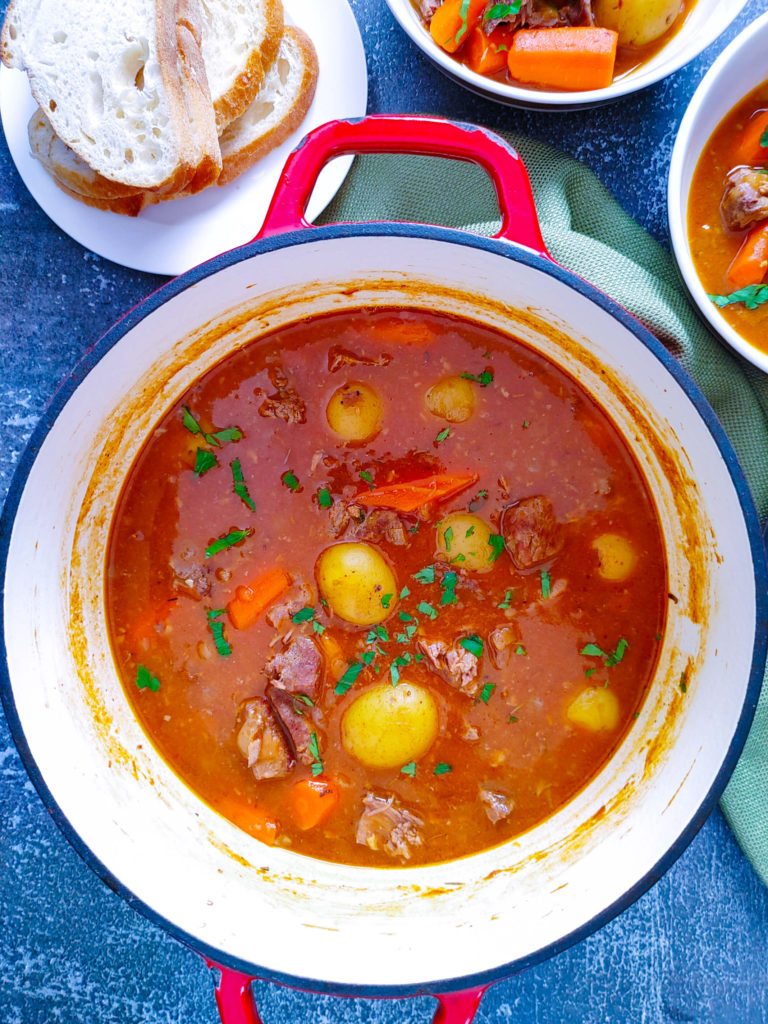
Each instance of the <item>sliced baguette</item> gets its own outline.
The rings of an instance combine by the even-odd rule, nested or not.
[[[144,190],[107,179],[95,171],[57,136],[41,108],[38,108],[28,123],[28,134],[31,153],[62,186],[81,196],[87,196],[97,199],[111,200],[133,196]]]
[[[245,111],[260,90],[265,78],[277,55],[283,32],[284,16],[282,0],[201,0],[202,16],[202,51],[215,113],[217,131],[220,135],[225,126]]]
[[[221,185],[227,184],[284,141],[304,120],[314,97],[318,75],[318,62],[315,49],[309,37],[301,30],[293,26],[286,26],[276,59],[255,99],[244,113],[225,128],[219,139],[222,156],[222,170],[217,181]]]
[[[59,138],[100,175],[131,187],[159,192],[196,191],[215,181],[221,165],[212,104],[201,52],[202,15],[197,0],[11,0],[0,37],[0,51],[4,64],[27,71],[32,91]]]

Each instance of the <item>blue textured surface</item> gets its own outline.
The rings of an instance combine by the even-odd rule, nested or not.
[[[715,812],[677,863],[644,897],[600,931],[551,961],[493,986],[477,1014],[478,1024],[634,1024],[766,1024],[768,1020],[768,894],[740,852],[719,812]],[[112,893],[79,858],[54,825],[28,779],[4,722],[0,717],[0,1024],[217,1024],[211,977],[202,961]],[[0,499],[5,497],[15,463],[54,390],[90,346],[119,315],[151,291],[162,279],[120,268],[84,250],[52,224],[26,192],[0,140],[0,411]],[[371,111],[428,112],[522,132],[550,142],[586,162],[643,227],[666,245],[665,183],[674,134],[688,99],[713,59],[737,30],[766,9],[766,0],[752,0],[729,32],[692,65],[650,90],[606,108],[567,114],[543,114],[506,108],[478,98],[444,79],[403,36],[381,0],[350,0],[362,30],[368,61]],[[435,1002],[429,998],[389,1001],[347,1000],[296,993],[261,982],[254,987],[264,1023],[415,1024],[431,1020]]]

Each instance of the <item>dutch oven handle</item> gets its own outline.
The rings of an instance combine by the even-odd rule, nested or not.
[[[331,121],[310,132],[288,158],[257,239],[288,231],[312,228],[304,214],[319,174],[330,159],[351,154],[392,153],[434,156],[467,161],[481,166],[488,174],[495,188],[502,221],[500,230],[495,236],[529,248],[542,255],[548,256],[541,234],[528,174],[517,152],[499,136],[479,126],[432,117],[412,115],[371,115],[361,119]]]
[[[220,965],[206,958],[207,965],[218,973],[218,980],[216,986],[216,999],[222,1024],[263,1024],[256,1008],[250,988],[251,983],[257,979],[247,974]],[[438,1005],[432,1024],[471,1024],[488,985],[470,989],[437,995]]]

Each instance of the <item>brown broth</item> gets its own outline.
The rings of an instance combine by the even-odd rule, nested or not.
[[[401,311],[364,311],[313,318],[257,340],[207,373],[159,423],[130,473],[112,526],[106,587],[110,633],[126,693],[152,742],[174,770],[210,805],[251,833],[314,857],[352,864],[390,866],[403,862],[354,841],[364,793],[390,796],[423,820],[423,844],[411,850],[410,864],[448,860],[496,845],[544,820],[582,789],[606,761],[633,721],[652,674],[665,622],[666,566],[655,508],[643,479],[612,423],[575,382],[524,345],[482,326],[447,316]],[[292,823],[288,796],[297,779],[312,777],[309,765],[297,764],[286,778],[255,780],[237,746],[238,707],[265,689],[264,665],[287,631],[320,640],[310,621],[274,628],[264,619],[241,631],[220,615],[231,654],[218,654],[206,613],[225,608],[235,589],[276,564],[310,585],[316,622],[340,645],[345,663],[357,663],[370,651],[375,659],[342,696],[334,691],[338,676],[325,664],[322,694],[312,711],[323,772],[342,793],[337,808],[321,825],[303,832]],[[319,603],[314,568],[319,552],[339,539],[317,498],[324,487],[338,507],[367,489],[363,473],[378,485],[442,472],[478,474],[471,489],[403,518],[410,527],[407,546],[372,540],[395,569],[398,591],[381,635],[343,622]],[[431,692],[439,713],[439,736],[408,776],[400,769],[365,769],[340,742],[341,716],[363,690],[390,678],[393,659],[408,652],[411,660],[399,673]],[[531,494],[548,496],[565,535],[561,553],[534,568],[518,572],[504,550],[486,572],[470,572],[436,557],[436,524],[449,512],[470,507],[497,531],[502,508]],[[383,397],[384,428],[373,441],[358,446],[341,442],[329,429],[324,412],[330,394],[348,379],[370,382]],[[416,656],[418,638],[453,640],[471,633],[486,643],[480,662],[481,693],[473,699],[453,688]],[[424,408],[424,391],[447,374],[493,375],[476,382],[476,413],[464,423],[445,423]],[[620,703],[616,727],[594,732],[569,722],[565,709],[584,686],[609,687]],[[279,363],[306,403],[306,423],[290,423],[258,413],[265,396],[273,391],[267,367]],[[602,579],[593,540],[608,531],[627,537],[638,556],[637,567],[624,582]],[[488,655],[487,639],[492,629],[512,624],[520,637],[506,667],[496,668]],[[376,359],[382,352],[393,357],[389,365],[357,365],[329,373],[328,349],[335,344]],[[243,438],[216,449],[184,426],[183,405],[208,432],[238,425]],[[494,823],[477,797],[482,787],[503,791],[515,804],[509,817]],[[239,543],[206,559],[206,546],[234,529],[253,531]],[[255,513],[234,492],[230,462],[239,459]],[[200,476],[193,472],[198,446],[214,452],[219,465]],[[608,655],[625,647],[622,658],[607,668],[605,658],[581,653],[594,643]],[[135,686],[139,664],[159,680],[157,691]],[[456,572],[455,603],[443,604],[445,573]],[[402,326],[426,332],[426,343],[403,343]],[[413,576],[427,566],[436,566],[435,583],[420,582]],[[289,469],[300,487],[293,491],[280,480]],[[437,617],[419,611],[419,602],[429,602]],[[419,632],[403,640],[405,626],[413,622]]]

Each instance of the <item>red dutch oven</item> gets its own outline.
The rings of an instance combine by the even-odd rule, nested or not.
[[[435,1023],[470,1022],[486,986],[566,948],[604,923],[644,892],[682,851],[711,810],[742,750],[759,692],[766,655],[766,597],[756,582],[768,574],[758,523],[741,470],[721,426],[694,384],[648,331],[607,296],[552,261],[544,248],[525,168],[505,141],[479,128],[428,118],[383,116],[325,125],[310,135],[288,161],[262,230],[253,242],[174,279],[126,315],[88,354],[44,416],[13,479],[2,523],[4,571],[2,698],[16,743],[39,792],[70,840],[103,879],[138,908],[220,968],[216,998],[225,1024],[257,1023],[248,985],[256,976],[312,991],[380,998],[432,993],[439,1000]],[[118,680],[105,625],[103,579],[107,538],[116,499],[134,458],[157,420],[203,372],[263,333],[318,313],[366,306],[434,309],[487,324],[533,347],[579,383],[615,422],[654,495],[666,548],[671,602],[658,665],[639,715],[611,758],[578,795],[540,826],[493,849],[447,863],[409,868],[372,869],[325,863],[258,842],[210,809],[175,776],[142,733]],[[474,161],[488,171],[498,194],[502,227],[493,239],[428,225],[383,223],[310,227],[303,212],[321,168],[335,155],[368,152],[409,152]]]

